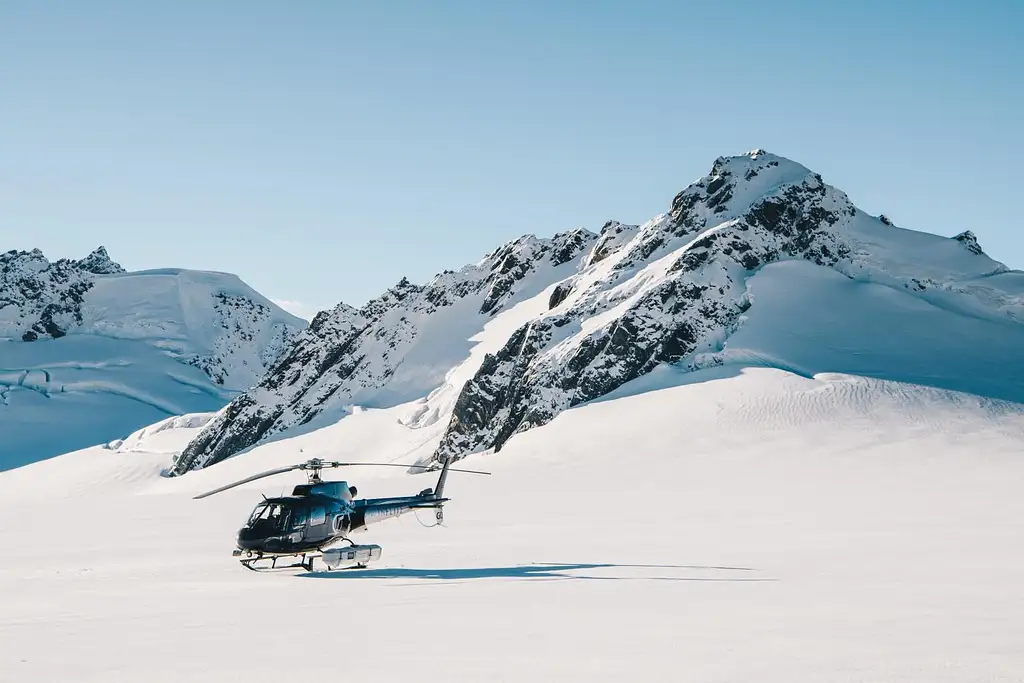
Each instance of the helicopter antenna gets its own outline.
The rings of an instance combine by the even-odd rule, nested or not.
[[[266,477],[295,470],[305,470],[309,472],[308,479],[311,484],[321,483],[320,473],[322,469],[356,466],[381,466],[428,470],[433,468],[429,466],[391,463],[346,462],[326,461],[318,459],[313,459],[306,462],[271,470],[248,477],[193,497],[193,499],[201,499],[243,484]],[[448,471],[485,475],[489,475],[489,472],[464,469],[449,468],[447,460],[442,470],[439,482],[438,496],[444,483]]]

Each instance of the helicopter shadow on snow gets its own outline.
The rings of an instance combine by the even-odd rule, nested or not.
[[[747,582],[772,581],[776,579],[744,575],[756,571],[752,568],[692,565],[672,565],[589,563],[534,563],[501,567],[446,568],[438,569],[394,567],[374,569],[352,569],[306,573],[296,575],[303,578],[364,580],[373,579],[418,579],[436,583],[477,579],[508,579],[520,581],[535,580],[614,580],[644,581]],[[657,574],[639,573],[635,570],[659,570]],[[628,573],[599,571],[600,570],[634,570]]]

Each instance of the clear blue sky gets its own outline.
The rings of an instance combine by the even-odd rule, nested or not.
[[[972,228],[989,254],[1015,268],[1024,267],[1023,157],[1024,2],[645,2],[370,2],[318,1],[40,2],[5,0],[0,5],[0,249],[41,247],[51,258],[83,255],[100,243],[129,269],[175,266],[234,272],[268,296],[327,307],[342,299],[358,305],[405,276],[419,282],[446,268],[457,268],[521,233],[548,234],[580,226],[596,230],[609,218],[639,223],[666,209],[674,193],[708,171],[715,157],[761,147],[814,168],[869,213],[885,212],[900,226],[949,235]]]

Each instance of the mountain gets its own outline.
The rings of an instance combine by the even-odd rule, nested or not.
[[[229,274],[174,269],[127,272],[101,247],[83,259],[49,261],[40,250],[12,251],[0,255],[0,440],[5,444],[0,469],[12,467],[70,450],[117,438],[168,415],[220,409],[239,392],[254,385],[305,325]]]
[[[486,323],[577,271],[595,236],[585,230],[574,230],[545,240],[528,235],[507,244],[458,271],[445,270],[425,285],[416,285],[405,279],[358,310],[344,304],[318,314],[258,385],[236,398],[185,450],[175,468],[179,473],[216,462],[275,434],[306,425],[310,428],[334,422],[353,405],[387,407],[422,397],[445,382],[446,374],[470,354],[472,338]]]
[[[343,305],[319,315],[259,385],[239,396],[186,447],[174,467],[176,474],[207,466],[261,442],[332,424],[355,407],[378,408],[410,404],[403,425],[421,432],[434,460],[501,448],[513,436],[549,422],[565,410],[603,397],[666,364],[691,371],[709,367],[765,365],[810,377],[819,372],[844,372],[1016,401],[1023,401],[1024,275],[988,257],[969,230],[951,238],[898,228],[886,217],[868,215],[816,173],[791,160],[758,149],[744,155],[716,159],[709,173],[676,195],[668,211],[639,226],[609,221],[596,236],[581,229],[545,240],[524,236],[457,272],[445,271],[423,287],[404,281],[360,310]]]

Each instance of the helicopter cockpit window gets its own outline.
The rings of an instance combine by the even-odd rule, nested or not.
[[[295,528],[301,528],[305,526],[307,518],[307,514],[305,509],[296,509],[293,514],[293,518],[292,525]]]
[[[269,504],[263,503],[256,507],[250,517],[248,523],[249,526],[253,526],[261,520],[266,520],[269,516]]]
[[[310,524],[314,526],[325,523],[326,519],[326,510],[320,506],[312,509],[310,516]]]
[[[256,507],[249,519],[248,526],[253,527],[266,525],[275,528],[285,528],[288,523],[290,513],[289,509],[279,504],[271,503],[262,503]]]

